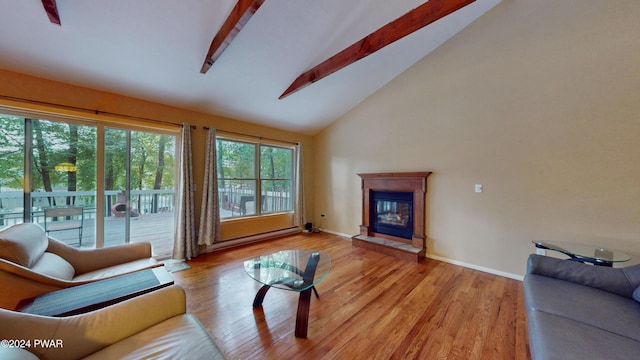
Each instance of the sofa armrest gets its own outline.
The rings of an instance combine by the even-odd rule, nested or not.
[[[128,337],[136,334],[154,325],[174,316],[186,313],[186,297],[183,289],[176,284],[132,299],[84,314],[66,317],[48,317],[21,313],[0,308],[0,339],[17,339],[30,340],[32,345],[38,340],[50,340],[57,341],[63,346],[55,347],[32,347],[27,349],[40,358],[62,359],[81,358]]]
[[[56,278],[33,271],[30,269],[3,259],[0,259],[0,273],[4,273],[8,274],[31,281],[34,281],[46,286],[51,286],[56,289],[66,288],[78,284],[71,281]],[[0,286],[6,285],[14,288],[15,284],[10,282],[4,282],[0,281]]]
[[[55,278],[32,271],[29,269],[0,258],[0,294],[4,294],[0,298],[0,307],[8,309],[14,309],[18,304],[20,300],[30,298],[45,293],[55,291],[77,285],[81,284],[86,282],[74,282]]]
[[[124,244],[111,247],[91,249],[80,249],[69,246],[55,239],[49,238],[49,244],[47,251],[56,254],[66,260],[74,267],[76,275],[80,275],[88,272],[141,259],[150,258],[152,254],[151,244],[147,242]]]
[[[535,254],[529,256],[526,273],[545,276],[567,281],[603,290],[626,297],[631,298],[634,291],[640,284],[640,265],[636,265],[624,268],[614,268],[588,265],[575,261],[564,260]]]

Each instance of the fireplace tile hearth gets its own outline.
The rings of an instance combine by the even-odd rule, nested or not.
[[[357,236],[352,237],[352,244],[355,246],[378,252],[404,260],[419,263],[424,257],[424,250],[405,243],[371,236],[355,235]]]
[[[408,244],[401,243],[396,241],[381,238],[366,236],[357,235],[354,237],[360,240],[367,241],[373,243],[394,248],[412,253],[418,254],[420,251],[420,249]]]

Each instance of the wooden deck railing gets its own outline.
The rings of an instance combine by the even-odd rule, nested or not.
[[[65,191],[56,191],[52,192],[34,192],[30,193],[32,206],[30,216],[31,222],[43,222],[43,208],[70,205],[84,207],[86,219],[94,219],[96,212],[96,195],[94,191],[79,191],[75,192]],[[174,190],[131,190],[131,206],[141,214],[147,214],[169,212],[173,212],[175,194]],[[0,226],[7,226],[23,222],[24,196],[22,192],[16,191],[0,192]],[[105,217],[114,216],[111,209],[113,205],[117,205],[119,190],[105,191]]]
[[[152,243],[155,256],[168,256],[173,245],[175,192],[171,190],[131,190],[132,207],[141,215],[131,219],[130,234],[131,242],[148,241]],[[32,206],[28,216],[30,222],[44,224],[44,207],[73,205],[84,207],[84,225],[82,247],[95,247],[96,195],[94,191],[55,191],[53,192],[34,192],[30,194]],[[238,189],[222,188],[220,192],[220,199],[226,199],[220,210],[222,218],[255,214],[255,191],[238,191]],[[19,191],[2,191],[0,195],[0,228],[24,222],[23,206],[24,194]],[[110,209],[117,203],[119,191],[106,191],[104,233],[104,247],[124,242],[124,222],[122,218],[116,218]],[[292,200],[290,192],[268,192],[263,197],[262,213],[268,213],[292,210]],[[56,238],[70,245],[78,246],[78,231],[68,233],[62,231],[55,234]],[[245,201],[243,212],[241,207],[243,196]]]

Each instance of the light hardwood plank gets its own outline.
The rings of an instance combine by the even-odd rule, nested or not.
[[[191,269],[173,273],[175,280],[187,291],[188,311],[197,316],[229,359],[530,359],[526,328],[522,284],[518,281],[428,259],[418,265],[352,246],[349,239],[325,233],[296,235],[203,255],[189,262]],[[321,299],[312,298],[307,339],[294,338],[295,320],[298,294],[272,288],[265,298],[262,308],[252,309],[253,298],[261,286],[244,273],[243,261],[265,253],[292,248],[325,250],[331,256],[332,268],[327,278],[317,286]]]

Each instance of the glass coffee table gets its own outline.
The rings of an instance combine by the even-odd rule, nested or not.
[[[298,292],[299,296],[295,332],[296,337],[307,338],[308,320],[311,295],[312,290],[317,298],[320,298],[315,286],[326,278],[330,270],[331,260],[327,252],[316,250],[283,250],[273,253],[259,256],[244,262],[244,269],[250,277],[263,285],[255,296],[253,307],[260,307],[267,292],[271,287],[284,290]]]
[[[569,260],[570,260],[602,266],[612,267],[614,263],[619,263],[629,261],[631,256],[618,250],[604,248],[591,245],[563,242],[554,242],[532,241],[537,248],[559,252],[569,256]]]

